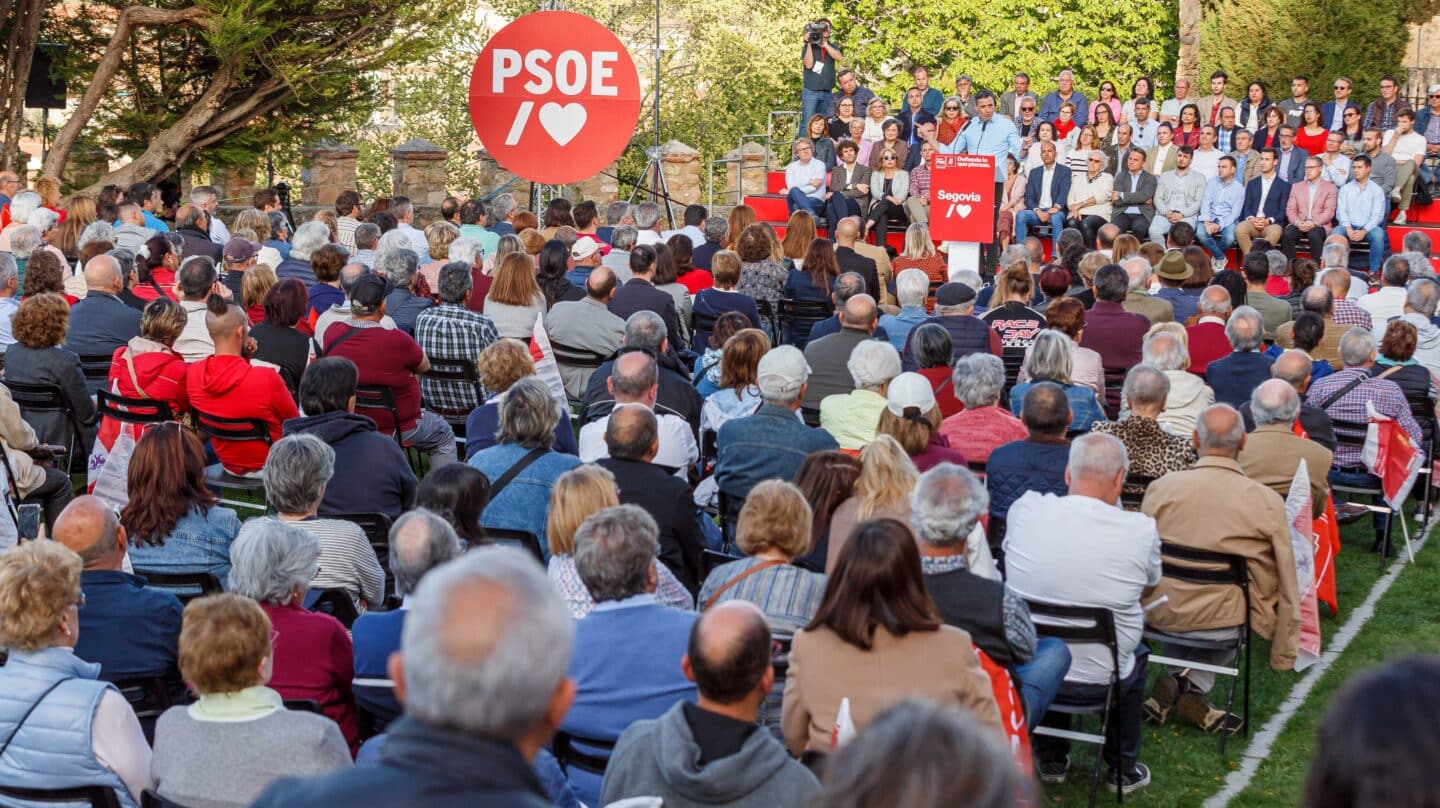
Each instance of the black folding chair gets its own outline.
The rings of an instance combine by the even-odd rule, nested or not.
[[[342,623],[347,630],[351,628],[359,614],[354,602],[346,591],[339,589],[322,589],[312,598],[306,597],[309,602],[308,610],[314,612],[328,614]]]
[[[395,427],[391,434],[402,448],[405,448],[399,429],[400,420],[397,402],[393,388],[383,385],[357,385],[355,394],[356,400],[356,411],[365,410],[378,410],[388,412]]]
[[[159,716],[170,707],[177,704],[188,703],[183,685],[179,680],[165,677],[145,677],[111,682],[130,705],[140,723],[142,731],[148,741],[153,744],[155,723]]]
[[[702,477],[712,475],[718,456],[718,430],[702,430],[700,434],[700,465]]]
[[[615,742],[586,737],[563,731],[557,731],[553,737],[551,744],[552,753],[563,770],[568,771],[572,767],[603,777],[611,754],[615,746]],[[576,747],[577,745],[605,753],[602,755]]]
[[[1098,734],[1037,725],[1031,735],[1052,737],[1077,742],[1096,744],[1103,748],[1108,731],[1112,708],[1118,707],[1119,689],[1118,645],[1112,613],[1106,608],[1061,605],[1026,599],[1038,635],[1059,638],[1068,645],[1099,644],[1106,646],[1111,656],[1111,678],[1104,698],[1096,700],[1066,698],[1062,693],[1051,705],[1049,710],[1073,716],[1099,715],[1101,724]],[[1092,773],[1089,804],[1094,807],[1100,779],[1103,753],[1097,753]],[[1116,789],[1117,801],[1123,801],[1123,790]]]
[[[537,536],[533,533],[517,529],[497,528],[485,526],[484,531],[487,537],[498,543],[517,545],[534,556],[539,563],[545,565],[545,556]]]
[[[1122,508],[1132,511],[1139,511],[1144,497],[1145,491],[1157,478],[1133,474],[1127,476],[1120,497]]]
[[[1143,633],[1145,639],[1171,646],[1201,650],[1234,651],[1238,660],[1242,652],[1245,660],[1243,685],[1242,732],[1249,737],[1250,671],[1250,609],[1247,565],[1244,558],[1237,555],[1199,549],[1161,541],[1162,576],[1173,581],[1207,587],[1237,587],[1243,599],[1245,618],[1243,624],[1236,626],[1239,633],[1235,639],[1207,640],[1169,632],[1147,626]],[[1233,707],[1236,681],[1241,677],[1238,665],[1217,665],[1176,657],[1157,655],[1152,652],[1149,662],[1200,670],[1232,678],[1226,700],[1225,712],[1229,713]],[[1221,731],[1220,753],[1223,757],[1229,733]]]
[[[145,425],[169,422],[175,420],[175,415],[167,402],[151,399],[125,397],[102,390],[96,392],[96,404],[99,415],[125,423]]]
[[[744,505],[744,498],[734,497],[727,494],[722,490],[717,490],[717,496],[718,512],[722,537],[722,550],[726,551],[735,548],[739,514]]]
[[[114,789],[99,784],[51,789],[27,788],[0,784],[0,805],[14,805],[5,797],[28,802],[45,804],[70,805],[80,804],[88,805],[92,808],[120,808],[120,803]]]
[[[779,329],[783,339],[788,335],[788,343],[803,351],[808,343],[811,328],[816,324],[828,319],[834,315],[834,304],[830,301],[795,300],[783,298],[779,301]]]
[[[384,513],[359,513],[351,514],[330,515],[329,518],[350,522],[361,527],[385,574],[385,591],[387,595],[394,591],[394,580],[388,562],[389,536],[392,525],[391,519]]]
[[[762,329],[767,332],[771,340],[772,345],[780,344],[777,327],[778,323],[775,307],[767,300],[756,298],[755,301],[758,313],[762,320]]]
[[[1432,505],[1432,494],[1435,483],[1432,472],[1436,439],[1437,423],[1435,402],[1428,396],[1407,388],[1402,388],[1413,416],[1421,427],[1425,454],[1425,460],[1419,470],[1416,483],[1419,488],[1420,509],[1417,520],[1422,526],[1429,515]]]
[[[574,370],[587,370],[592,372],[611,359],[614,355],[605,356],[590,350],[566,345],[552,340],[551,347],[557,366]],[[567,393],[567,400],[573,406],[583,404],[583,394],[581,399],[571,398]]]
[[[1378,483],[1372,486],[1336,483],[1332,481],[1329,485],[1333,494],[1369,495],[1371,502],[1363,506],[1374,513],[1388,514],[1381,539],[1380,569],[1383,573],[1390,550],[1392,533],[1397,515],[1400,521],[1402,535],[1410,560],[1415,559],[1403,510],[1392,509],[1385,500],[1383,489]],[[1332,421],[1338,446],[1348,446],[1359,452],[1363,450],[1369,423],[1340,420]]]
[[[735,561],[743,560],[744,556],[706,549],[704,549],[702,555],[702,580],[707,579],[716,568]]]
[[[74,458],[84,432],[84,428],[74,408],[62,389],[58,385],[47,383],[23,383],[7,379],[3,381],[25,420],[29,421],[28,415],[32,413],[62,413],[69,426],[69,437],[61,444],[66,446],[68,458]]]
[[[138,568],[133,573],[145,579],[146,585],[169,591],[184,603],[199,597],[223,592],[223,587],[215,575],[208,572],[188,572],[184,573],[147,570]]]
[[[800,411],[802,420],[807,426],[814,427],[819,427],[821,422],[820,410],[819,407],[814,407],[802,404]]]
[[[142,792],[141,808],[188,808],[181,804],[168,799],[160,795],[152,789],[148,788]]]
[[[473,389],[477,406],[485,401],[485,391],[479,377],[475,362],[461,360],[445,359],[430,357],[431,367],[424,375],[428,380],[461,385],[469,385]],[[464,459],[463,452],[466,424],[469,414],[474,409],[462,411],[436,406],[433,402],[425,401],[425,407],[442,416],[452,428],[457,438],[457,445],[461,452],[460,459]]]
[[[263,442],[267,447],[273,442],[268,424],[259,418],[234,418],[211,415],[194,408],[192,412],[195,428],[200,434],[213,442],[220,441],[244,442],[249,441]],[[263,480],[257,476],[243,476],[230,473],[219,463],[205,469],[205,480],[208,485],[223,492],[228,489],[251,492],[264,490]],[[264,504],[222,499],[224,503],[233,507],[258,511],[263,514],[268,510]]]
[[[108,354],[104,355],[82,355],[78,356],[81,366],[82,374],[86,382],[87,389],[94,393],[109,387],[109,372],[112,364],[113,356]]]
[[[313,713],[319,715],[324,715],[323,710],[318,701],[311,699],[284,699],[283,704],[286,709],[294,711]]]

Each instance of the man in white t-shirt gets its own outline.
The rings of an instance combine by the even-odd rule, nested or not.
[[[1217,176],[1219,172],[1218,166],[1220,157],[1226,153],[1215,147],[1217,140],[1217,132],[1214,126],[1205,125],[1201,129],[1199,140],[1199,145],[1192,154],[1191,170],[1204,177],[1208,180]]]
[[[1125,445],[1113,436],[1094,433],[1079,437],[1072,443],[1065,475],[1069,491],[1066,497],[1029,491],[1013,504],[1008,514],[1004,553],[1008,586],[1027,600],[1072,606],[1099,607],[1112,611],[1118,643],[1120,694],[1103,754],[1110,768],[1110,783],[1127,793],[1150,783],[1149,768],[1138,761],[1148,652],[1139,649],[1144,623],[1141,603],[1161,580],[1160,541],[1154,520],[1145,514],[1123,511],[1117,504],[1129,469]],[[1072,661],[1058,698],[1103,698],[1113,673],[1108,650],[1099,644],[1071,646]],[[1035,750],[1042,783],[1063,782],[1069,762],[1068,742],[1043,736],[1036,738]],[[1041,722],[1047,726],[1069,728],[1069,715],[1050,713]],[[1044,635],[1046,619],[1036,616],[1037,630]]]
[[[1415,113],[1407,109],[1396,113],[1396,128],[1384,133],[1382,151],[1390,154],[1395,161],[1397,168],[1395,187],[1390,200],[1398,206],[1399,211],[1392,223],[1404,226],[1411,202],[1420,166],[1426,155],[1427,144],[1424,135],[1414,131]]]
[[[654,410],[658,391],[658,369],[655,359],[641,350],[622,354],[614,361],[612,374],[605,382],[617,405],[637,403]],[[698,448],[688,422],[676,414],[656,411],[660,446],[651,463],[676,470],[676,476],[685,479],[687,475],[687,467],[698,458]],[[578,452],[582,462],[592,462],[610,456],[605,437],[609,419],[608,415],[582,427],[578,439]]]

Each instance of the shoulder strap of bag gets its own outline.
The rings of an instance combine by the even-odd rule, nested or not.
[[[549,451],[549,447],[538,447],[531,450],[508,469],[491,485],[489,496],[492,502],[504,488],[518,476],[522,471]]]
[[[1374,377],[1377,379],[1384,379],[1404,368],[1406,365],[1395,365]]]
[[[10,734],[5,740],[4,744],[0,746],[0,758],[8,748],[8,747],[30,716],[45,698],[59,686],[74,677],[66,677],[55,682],[41,694],[39,698],[26,710]]]
[[[141,398],[150,398],[139,381],[133,362],[133,351],[127,348],[124,357],[126,366],[133,384],[137,392]]]
[[[347,325],[348,330],[339,336],[334,340],[321,348],[319,352],[321,356],[328,356],[334,351],[336,347],[362,330],[358,327]]]
[[[776,559],[769,559],[753,566],[747,570],[732,578],[714,592],[703,608],[707,609],[714,605],[722,594],[742,581],[746,578],[767,568],[788,564],[789,562]]]
[[[1368,375],[1362,375],[1353,380],[1325,399],[1321,403],[1317,405],[1319,409],[1326,410],[1333,404],[1346,394],[1353,390],[1365,381],[1370,378]]]

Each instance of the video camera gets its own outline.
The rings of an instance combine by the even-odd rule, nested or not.
[[[829,24],[823,21],[807,22],[804,30],[807,41],[812,44],[819,45],[830,28]]]

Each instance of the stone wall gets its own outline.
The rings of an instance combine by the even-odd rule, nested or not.
[[[301,170],[301,203],[307,205],[332,206],[341,192],[355,189],[357,184],[356,162],[359,152],[351,146],[333,142],[321,142],[305,153],[305,166]]]

